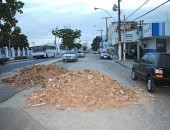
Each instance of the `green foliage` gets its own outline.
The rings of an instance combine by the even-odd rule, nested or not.
[[[77,43],[75,47],[79,50],[82,46],[82,44],[78,43]]]
[[[87,51],[87,46],[83,46],[82,49],[83,47],[83,51]]]
[[[78,29],[74,30],[73,30],[69,28],[60,29],[56,28],[57,29],[52,30],[52,34],[62,39],[62,44],[60,45],[64,48],[68,48],[70,50],[75,47],[76,47],[75,40],[76,38],[80,38],[81,34],[81,30],[76,30]]]
[[[92,48],[92,50],[97,51],[99,49],[100,43],[102,40],[100,36],[95,36],[97,37],[93,39],[93,43],[91,44]]]
[[[18,22],[16,18],[15,17],[16,14],[19,13],[23,13],[23,11],[21,9],[23,8],[24,4],[23,2],[15,0],[0,0],[0,47],[7,46],[8,46],[9,41],[10,39],[11,43],[15,43],[19,40],[23,40],[19,38],[23,37],[23,34],[19,34],[21,33],[21,31],[20,27],[16,26],[16,25]],[[27,41],[27,39],[23,39],[26,41]],[[19,42],[18,44],[20,45]],[[13,46],[15,45],[10,45]],[[27,46],[26,44],[25,46]],[[28,42],[27,43],[28,45]]]

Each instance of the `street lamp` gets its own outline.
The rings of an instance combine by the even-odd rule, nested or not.
[[[95,7],[94,10],[98,10],[99,9],[104,11],[113,19],[114,19],[115,22],[117,22],[110,13],[106,10],[102,8],[99,8]]]
[[[122,52],[121,47],[121,30],[120,25],[121,27],[120,13],[120,0],[118,0],[118,6],[115,4],[114,3],[113,10],[114,11],[118,11],[118,39],[119,37],[118,46],[118,50],[119,62],[122,58],[122,54],[121,50]]]

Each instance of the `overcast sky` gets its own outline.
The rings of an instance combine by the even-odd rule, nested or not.
[[[24,13],[16,16],[19,21],[18,25],[21,27],[23,33],[28,37],[29,43],[35,42],[37,44],[50,42],[50,43],[54,42],[54,37],[51,32],[58,26],[59,29],[66,27],[73,29],[78,29],[82,31],[82,35],[80,39],[83,42],[87,42],[90,44],[94,37],[98,35],[100,36],[100,31],[96,31],[102,29],[104,34],[105,34],[106,23],[105,19],[101,19],[101,18],[110,16],[103,10],[94,10],[94,7],[102,8],[106,10],[117,20],[117,12],[112,11],[113,4],[117,4],[117,0],[20,0],[25,3],[23,10]],[[137,20],[144,20],[145,22],[160,21],[164,21],[170,18],[170,9],[167,7],[170,6],[170,2],[145,16]],[[123,19],[123,15],[128,16],[145,2],[147,0],[122,0],[121,5],[121,19]],[[163,3],[168,0],[148,0],[149,2],[138,11],[130,17],[129,17],[128,21],[133,20],[138,17],[142,15],[159,5]],[[108,24],[115,20],[111,18],[108,20]],[[96,27],[93,26],[96,25]]]

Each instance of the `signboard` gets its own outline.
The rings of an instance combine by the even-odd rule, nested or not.
[[[144,25],[143,28],[143,33],[142,31],[143,35],[143,38],[150,37],[152,36],[152,24],[150,23],[151,24]]]

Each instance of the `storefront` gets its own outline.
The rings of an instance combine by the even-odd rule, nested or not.
[[[141,44],[143,48],[143,54],[149,52],[170,52],[170,22],[163,22],[159,23],[150,23],[143,26],[142,35]]]

